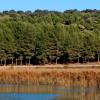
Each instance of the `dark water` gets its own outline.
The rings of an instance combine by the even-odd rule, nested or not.
[[[94,88],[93,87],[87,88],[76,88],[78,87],[72,88],[59,87],[43,86],[25,86],[9,85],[0,85],[0,100],[100,100],[100,89]]]

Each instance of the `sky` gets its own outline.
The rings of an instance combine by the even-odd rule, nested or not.
[[[13,10],[11,9],[16,10],[22,10],[24,11],[29,10],[33,11],[37,9],[45,10],[49,10],[64,11],[70,9],[76,9],[80,10],[89,9],[100,9],[100,0],[0,0],[0,11],[9,10]]]

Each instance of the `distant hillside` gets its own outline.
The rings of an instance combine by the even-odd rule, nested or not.
[[[35,12],[27,11],[26,12],[20,11],[16,11],[12,10],[8,11],[4,11],[0,13],[0,59],[1,65],[4,64],[15,64],[13,63],[20,64],[27,64],[25,63],[32,64],[40,64],[57,63],[78,62],[85,62],[100,61],[100,11],[98,10],[92,10],[88,9],[83,11],[73,10],[67,10],[63,12],[52,11],[42,10],[36,10]]]

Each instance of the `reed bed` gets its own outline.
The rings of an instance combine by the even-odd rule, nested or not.
[[[61,86],[72,87],[76,86],[87,87],[95,86],[96,87],[100,87],[100,69],[94,69],[96,68],[92,69],[93,68],[87,69],[85,68],[81,69],[70,69],[72,68],[64,69],[53,69],[39,68],[33,69],[35,68],[16,68],[12,69],[10,68],[8,69],[1,69],[0,72],[0,84],[10,84],[27,85],[49,85],[54,86],[52,85]]]

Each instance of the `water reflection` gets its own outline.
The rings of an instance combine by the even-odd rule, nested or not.
[[[57,97],[56,98],[55,100],[100,100],[100,90],[95,88],[68,88],[70,89],[66,88],[68,89],[64,89],[64,95],[60,97],[61,96]]]
[[[80,88],[76,87],[72,88],[56,87],[48,86],[27,86],[11,85],[0,85],[0,100],[100,100],[100,89],[94,88]]]

